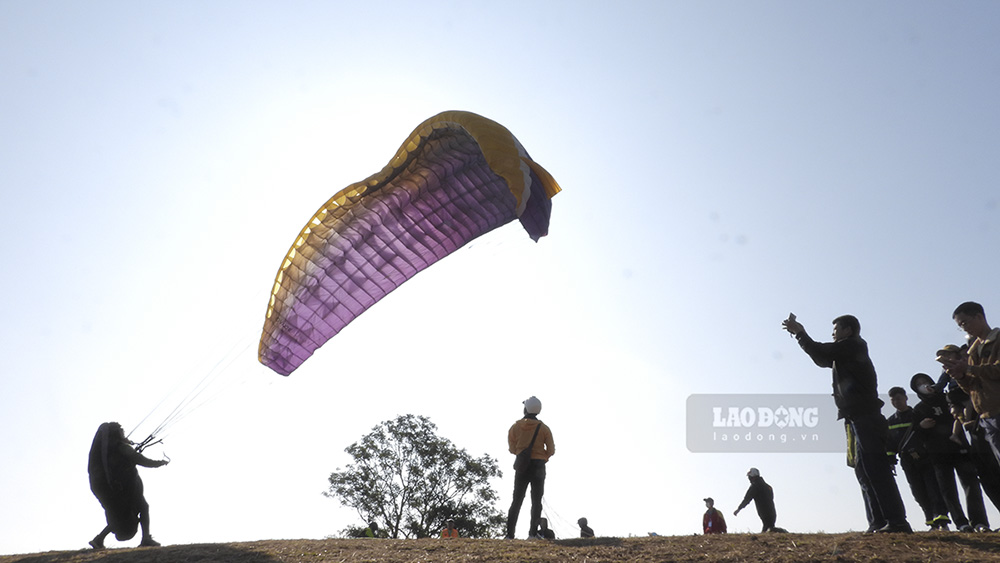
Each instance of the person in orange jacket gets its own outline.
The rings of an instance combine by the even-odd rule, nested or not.
[[[455,525],[455,520],[450,518],[446,520],[446,526],[442,529],[441,536],[443,538],[459,538],[459,533]]]
[[[531,488],[531,518],[528,538],[536,537],[541,516],[547,460],[555,453],[555,449],[551,431],[537,416],[541,409],[541,402],[534,395],[524,401],[524,416],[510,427],[508,434],[509,453],[517,455],[531,446],[529,461],[515,470],[513,499],[508,513],[506,538],[513,539],[520,510],[529,484]]]

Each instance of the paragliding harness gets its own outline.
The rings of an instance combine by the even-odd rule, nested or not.
[[[517,454],[513,466],[516,473],[523,473],[529,468],[530,464],[532,450],[539,431],[542,425],[542,421],[538,421],[539,423],[528,446],[523,450]]]

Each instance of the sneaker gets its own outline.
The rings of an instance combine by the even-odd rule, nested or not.
[[[866,530],[863,534],[871,534],[876,532],[887,525],[884,522],[882,523],[871,524]]]
[[[889,524],[875,531],[875,533],[912,533],[912,530],[908,523],[904,522],[899,524]]]
[[[983,524],[978,524],[980,525],[975,526],[975,531],[978,532],[983,533],[988,532],[992,532],[992,530],[987,526]]]
[[[95,550],[101,550],[105,549],[103,541],[103,537],[97,536],[88,543]]]
[[[971,525],[967,524],[966,525],[959,526],[958,531],[964,533],[972,533],[974,530]]]
[[[144,536],[139,546],[142,547],[160,547],[161,545],[160,543],[155,541],[151,536]]]

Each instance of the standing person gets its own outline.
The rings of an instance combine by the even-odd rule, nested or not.
[[[922,400],[913,408],[914,431],[922,437],[933,465],[940,492],[956,527],[962,532],[979,531],[990,528],[975,464],[970,455],[968,445],[957,443],[951,439],[954,419],[946,398],[934,385],[934,380],[928,374],[918,373],[911,378],[911,387]],[[968,518],[963,512],[955,481],[956,473],[964,489]]]
[[[137,465],[154,468],[166,465],[168,460],[150,460],[134,449],[127,439],[121,426],[116,422],[102,423],[95,435],[89,454],[88,469],[91,490],[104,508],[107,526],[88,543],[95,549],[104,549],[104,539],[112,532],[118,541],[126,541],[134,537],[138,526],[142,528],[142,538],[139,545],[145,547],[157,547],[161,545],[153,539],[150,533],[149,505],[144,497],[143,484],[136,469]]]
[[[913,496],[924,513],[926,524],[933,530],[947,531],[950,520],[947,515],[947,509],[941,496],[935,471],[924,442],[923,436],[915,432],[913,425],[914,419],[914,409],[907,404],[908,398],[904,388],[896,386],[890,389],[889,394],[892,406],[897,410],[888,419],[889,436],[887,453],[894,461],[897,457]]]
[[[944,358],[941,361],[947,373],[959,386],[969,394],[974,407],[980,418],[980,426],[997,459],[1000,460],[1000,328],[991,328],[986,319],[982,305],[974,302],[965,302],[957,307],[953,314],[953,318],[960,329],[966,333],[971,342],[966,357]]]
[[[763,524],[762,532],[775,531],[776,512],[774,504],[772,487],[764,481],[757,468],[750,468],[747,473],[747,477],[750,481],[750,485],[742,502],[733,514],[735,516],[752,501],[755,503],[756,510]]]
[[[990,499],[994,506],[1000,509],[1000,465],[990,446],[980,425],[978,415],[975,411],[968,395],[960,388],[956,387],[947,393],[948,400],[957,424],[961,425],[961,436],[964,440],[967,431],[970,451],[978,473],[981,487],[985,495]]]
[[[949,376],[944,365],[948,359],[957,360],[965,362],[967,357],[968,343],[961,346],[950,344],[943,346],[937,353],[936,361],[942,364],[941,372],[935,385],[941,392],[948,392],[958,387],[957,383]]]
[[[541,516],[547,460],[555,453],[555,449],[551,431],[537,416],[541,409],[541,402],[534,395],[523,401],[523,417],[512,425],[508,432],[508,443],[510,453],[517,455],[530,447],[529,460],[521,468],[515,468],[513,499],[508,513],[506,539],[513,539],[519,514],[528,486],[531,485],[531,500],[529,538],[536,537]]]
[[[703,518],[703,534],[722,534],[727,533],[727,526],[722,512],[714,507],[714,500],[710,497],[703,499],[707,508]]]
[[[782,323],[782,327],[794,336],[801,347],[819,367],[832,367],[834,400],[838,410],[838,419],[844,419],[849,438],[848,464],[854,467],[865,503],[869,532],[913,533],[906,519],[904,507],[886,455],[887,421],[880,411],[884,403],[878,398],[876,371],[869,356],[867,343],[860,337],[860,323],[856,317],[847,314],[833,320],[833,343],[816,343],[806,332],[802,324],[797,321],[793,313]]]

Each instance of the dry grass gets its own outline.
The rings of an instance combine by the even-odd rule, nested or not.
[[[583,563],[627,562],[660,563],[671,561],[729,562],[784,561],[877,562],[1000,561],[1000,533],[974,534],[925,532],[908,535],[816,534],[734,534],[718,536],[686,536],[638,538],[597,538],[589,540],[523,541],[457,539],[393,540],[352,539],[263,541],[227,544],[178,545],[152,548],[67,551],[22,555],[0,556],[0,563],[335,563],[343,562],[376,563],[570,562]]]

